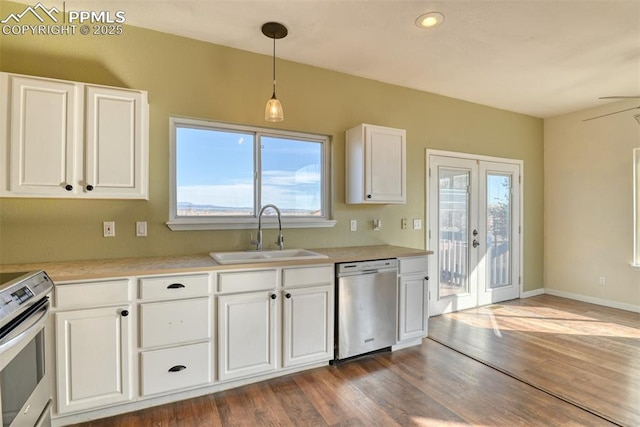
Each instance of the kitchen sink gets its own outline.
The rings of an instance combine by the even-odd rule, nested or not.
[[[217,263],[222,264],[260,263],[265,262],[286,261],[293,260],[316,259],[328,258],[328,256],[304,249],[286,249],[284,250],[245,251],[229,252],[213,252],[209,254]]]

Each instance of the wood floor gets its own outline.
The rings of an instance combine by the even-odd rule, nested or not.
[[[603,426],[616,425],[599,416],[600,410],[590,412],[568,402],[577,397],[558,398],[487,365],[502,362],[505,369],[520,370],[543,384],[568,383],[567,389],[588,389],[588,402],[611,401],[614,395],[621,409],[615,411],[617,425],[639,425],[638,411],[631,404],[640,402],[638,327],[640,317],[636,314],[545,296],[511,302],[495,307],[430,318],[430,331],[450,346],[466,347],[476,352],[477,361],[431,339],[425,339],[421,346],[367,357],[337,366],[324,367],[206,396],[82,424],[82,427],[125,426],[408,426]],[[481,363],[479,356],[488,357],[497,354],[489,363]],[[501,332],[496,335],[493,322],[499,322]],[[557,354],[563,351],[571,361],[564,360]],[[502,320],[516,322],[508,327]],[[621,389],[630,393],[623,397]]]
[[[640,314],[575,301],[547,295],[543,295],[430,318],[429,337],[512,375],[530,384],[598,414],[620,425],[640,426]]]

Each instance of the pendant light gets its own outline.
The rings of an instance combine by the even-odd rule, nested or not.
[[[266,36],[273,39],[273,93],[271,98],[267,102],[265,109],[265,120],[271,122],[279,122],[284,120],[282,105],[278,99],[277,99],[275,90],[276,86],[275,46],[276,39],[281,39],[287,36],[288,32],[287,28],[282,24],[274,22],[267,22],[262,27],[262,33]]]

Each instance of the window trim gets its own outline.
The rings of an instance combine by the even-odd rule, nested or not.
[[[177,215],[176,156],[176,128],[183,127],[229,131],[248,132],[254,134],[256,138],[262,136],[279,137],[321,142],[323,147],[322,157],[323,181],[321,190],[324,209],[324,217],[282,217],[282,228],[316,228],[333,227],[338,222],[332,219],[333,213],[331,191],[331,137],[327,135],[315,134],[244,125],[232,124],[204,119],[200,119],[172,116],[169,121],[170,145],[169,185],[170,189],[169,202],[169,221],[165,224],[173,231],[204,230],[250,229],[258,227],[258,220],[257,216],[241,217],[195,217],[191,218]],[[263,228],[278,228],[277,220],[271,216],[263,218],[262,224]],[[259,202],[258,190],[254,194],[254,202],[257,207]],[[256,177],[256,185],[260,184],[260,177]],[[259,170],[254,164],[254,173]],[[259,162],[257,155],[254,162]]]

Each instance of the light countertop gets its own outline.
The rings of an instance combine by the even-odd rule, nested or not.
[[[431,251],[388,245],[310,249],[315,252],[329,256],[328,258],[270,262],[233,264],[219,265],[207,254],[175,256],[90,260],[63,262],[0,265],[0,273],[22,271],[45,270],[54,282],[58,282],[132,276],[152,275],[247,268],[264,268],[275,267],[360,261],[365,260],[430,255]]]

